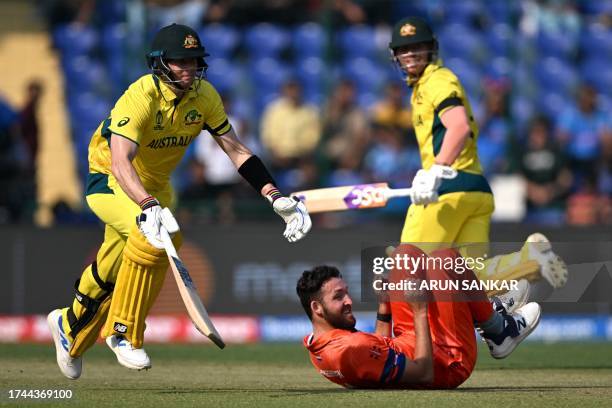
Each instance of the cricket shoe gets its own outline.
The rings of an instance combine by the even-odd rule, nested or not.
[[[539,323],[541,314],[541,307],[535,302],[530,302],[514,311],[514,313],[508,314],[502,314],[504,321],[504,329],[499,335],[484,334],[483,338],[487,344],[493,358],[502,359],[510,355],[517,346],[536,328]]]
[[[125,337],[117,335],[112,335],[106,338],[106,342],[110,349],[116,354],[118,362],[122,365],[128,368],[138,370],[145,370],[151,368],[151,360],[143,348],[134,348],[131,342],[128,341]]]
[[[522,279],[517,282],[517,288],[500,295],[493,296],[490,300],[494,310],[497,312],[504,314],[508,314],[512,313],[517,309],[525,305],[528,301],[531,289],[531,285],[527,279]]]
[[[59,309],[55,309],[47,315],[47,322],[54,341],[56,352],[56,357],[59,368],[63,375],[70,379],[78,379],[82,372],[82,357],[75,358],[71,357],[69,351],[71,346],[70,341],[63,328],[63,322],[62,311]]]
[[[546,236],[540,233],[534,233],[528,237],[525,244],[528,248],[529,254],[529,258],[535,260],[540,264],[542,277],[555,289],[563,287],[566,283],[568,279],[568,270],[567,266],[560,256],[554,253],[550,242]]]

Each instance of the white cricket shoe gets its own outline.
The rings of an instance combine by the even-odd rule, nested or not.
[[[516,309],[513,314],[502,314],[505,320],[503,332],[498,335],[484,334],[483,337],[487,344],[493,358],[502,359],[510,355],[517,346],[536,328],[539,323],[541,314],[541,307],[534,301]]]
[[[493,296],[490,300],[495,311],[506,314],[510,314],[527,303],[529,298],[531,285],[527,279],[522,279],[517,282],[517,288],[500,295]]]
[[[560,256],[554,253],[550,242],[546,236],[541,233],[534,233],[529,236],[526,241],[529,252],[529,258],[535,260],[540,264],[542,277],[555,289],[563,287],[566,283],[568,279],[568,270],[567,266]]]
[[[134,348],[132,344],[124,336],[112,335],[106,338],[106,343],[112,351],[116,354],[118,362],[122,365],[128,368],[138,370],[148,369],[151,368],[151,361],[144,349],[140,348],[141,349]]]
[[[74,358],[70,356],[69,351],[71,346],[70,341],[63,328],[62,320],[63,320],[61,309],[55,309],[47,315],[47,322],[54,341],[56,352],[56,357],[59,368],[63,375],[70,379],[78,379],[82,372],[82,357]]]

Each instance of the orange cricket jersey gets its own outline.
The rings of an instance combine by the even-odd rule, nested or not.
[[[395,347],[393,339],[374,334],[340,329],[334,329],[316,338],[311,335],[304,338],[304,343],[310,354],[311,361],[319,373],[331,381],[348,388],[381,388],[393,386],[402,375],[405,367],[407,356]]]

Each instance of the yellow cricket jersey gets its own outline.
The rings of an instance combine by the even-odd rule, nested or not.
[[[146,190],[159,190],[168,184],[170,175],[180,161],[189,145],[204,128],[214,135],[222,135],[231,130],[220,96],[211,84],[204,80],[196,81],[190,90],[179,100],[171,89],[156,77],[149,74],[137,79],[117,101],[109,117],[103,121],[93,135],[89,147],[89,174],[86,194],[111,192],[106,183],[111,171],[110,137],[113,133],[135,142],[139,147],[132,163]]]
[[[459,173],[455,179],[449,180],[443,180],[439,190],[439,195],[451,192],[468,191],[491,192],[489,185],[483,175],[477,152],[477,143],[478,131],[466,93],[455,74],[450,69],[434,63],[428,65],[419,79],[412,84],[413,89],[411,98],[412,116],[423,168],[428,170],[435,162],[435,158],[440,151],[446,130],[440,118],[443,113],[455,106],[464,106],[468,116],[471,132],[460,154],[452,165]]]

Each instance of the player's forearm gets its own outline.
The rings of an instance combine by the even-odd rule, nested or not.
[[[122,189],[137,205],[149,196],[142,183],[131,162],[124,159],[113,159],[111,168],[113,175],[117,180]]]
[[[389,302],[380,302],[377,313],[377,318],[375,326],[375,333],[387,337],[391,337],[391,310]]]
[[[447,129],[440,151],[435,158],[435,163],[440,165],[451,166],[460,154],[464,147],[466,141],[470,134],[471,130],[468,125],[457,125]]]
[[[414,314],[414,320],[416,336],[416,342],[414,364],[418,366],[417,370],[421,382],[426,383],[433,381],[433,372],[432,343],[428,321],[427,310],[423,311],[419,311]]]

